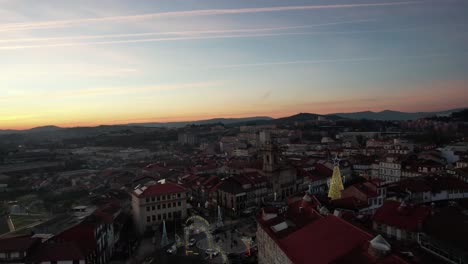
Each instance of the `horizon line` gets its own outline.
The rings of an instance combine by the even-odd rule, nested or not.
[[[327,116],[339,114],[344,114],[361,113],[368,112],[379,113],[389,111],[404,113],[423,113],[440,112],[454,110],[461,110],[468,109],[468,106],[464,107],[457,107],[448,109],[444,109],[425,111],[410,111],[410,112],[388,109],[378,111],[368,110],[364,111],[324,113],[322,114],[306,112],[298,112],[294,114],[289,114],[285,116],[281,116],[273,117],[275,115],[257,115],[241,114],[238,116],[229,115],[218,117],[215,116],[210,118],[210,117],[198,119],[189,120],[183,119],[180,121],[150,121],[152,119],[144,119],[148,121],[136,122],[131,122],[131,120],[142,120],[140,119],[128,119],[127,121],[117,122],[106,123],[85,125],[56,125],[52,124],[35,126],[23,128],[0,128],[0,132],[11,131],[25,131],[30,130],[36,128],[51,127],[55,127],[64,129],[75,128],[93,128],[101,126],[138,126],[138,124],[157,123],[163,124],[178,123],[186,123],[203,121],[207,121],[217,119],[234,119],[253,118],[257,118],[261,117],[270,118],[274,120],[289,117],[300,114],[313,114],[321,116]]]

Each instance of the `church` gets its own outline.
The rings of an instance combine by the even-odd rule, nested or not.
[[[296,168],[286,163],[286,162],[281,155],[281,150],[277,144],[271,139],[271,134],[267,131],[262,131],[261,134],[262,141],[261,150],[263,157],[263,168],[261,173],[269,180],[269,186],[273,193],[275,201],[284,201],[289,196],[301,190],[303,183],[303,178],[298,177]]]

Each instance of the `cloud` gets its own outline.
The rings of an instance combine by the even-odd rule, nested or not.
[[[371,7],[394,6],[408,5],[422,3],[419,1],[408,1],[404,2],[395,2],[373,3],[351,4],[319,5],[287,6],[250,8],[228,9],[209,9],[201,10],[179,11],[166,12],[131,15],[115,16],[92,18],[88,18],[65,20],[19,23],[11,23],[0,26],[0,31],[14,31],[21,30],[42,29],[62,27],[68,27],[82,24],[111,22],[125,22],[137,20],[141,20],[161,18],[172,18],[194,16],[203,16],[224,15],[235,14],[258,13],[270,12],[291,11],[311,10],[332,9],[354,8]]]

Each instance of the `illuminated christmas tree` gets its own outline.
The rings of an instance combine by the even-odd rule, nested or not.
[[[345,189],[344,188],[342,180],[341,173],[339,168],[339,164],[340,160],[336,156],[334,160],[334,164],[333,173],[330,180],[329,187],[328,197],[332,199],[333,200],[341,198],[341,191]]]

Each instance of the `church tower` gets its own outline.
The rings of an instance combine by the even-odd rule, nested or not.
[[[263,171],[266,172],[272,172],[278,169],[279,165],[279,152],[278,148],[276,144],[272,144],[271,137],[268,131],[264,131],[260,132],[260,141],[262,146],[263,162]]]
[[[329,185],[328,197],[332,199],[333,200],[341,198],[341,191],[344,190],[341,174],[339,167],[339,164],[340,160],[336,156],[334,160],[333,159],[334,165],[333,172]]]

